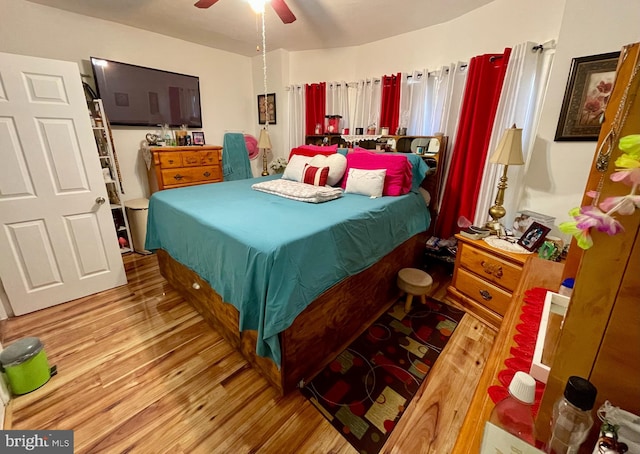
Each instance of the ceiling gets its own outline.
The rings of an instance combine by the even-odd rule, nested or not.
[[[265,6],[266,36],[267,51],[281,48],[292,51],[353,46],[375,41],[448,21],[491,2],[493,0],[287,0],[287,4],[297,18],[295,22],[286,25],[281,22],[270,5]],[[249,56],[256,56],[256,46],[261,40],[259,17],[251,9],[246,0],[220,0],[208,9],[199,9],[194,6],[195,0],[30,0],[28,1],[147,30],[211,47]]]

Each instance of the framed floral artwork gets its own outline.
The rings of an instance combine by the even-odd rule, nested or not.
[[[266,104],[265,101],[265,95],[258,95],[258,102],[259,124],[266,124],[267,117],[269,124],[276,124],[276,97],[275,93],[271,93],[266,95]]]
[[[602,117],[611,94],[615,78],[618,59],[620,52],[610,53],[574,58],[572,62],[554,141],[597,141],[600,129]]]

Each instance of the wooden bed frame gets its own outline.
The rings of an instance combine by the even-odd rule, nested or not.
[[[239,351],[260,374],[284,395],[309,380],[331,361],[399,298],[399,291],[396,285],[396,273],[403,267],[415,266],[421,262],[427,233],[421,233],[406,241],[369,268],[340,282],[323,293],[306,308],[280,336],[282,357],[280,370],[271,359],[258,356],[255,350],[257,331],[238,332],[239,313],[236,308],[226,302],[196,273],[175,260],[165,250],[158,250],[157,255],[161,274],[205,319],[208,323]]]

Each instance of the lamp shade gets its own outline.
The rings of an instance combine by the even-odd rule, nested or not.
[[[490,160],[491,163],[507,165],[523,165],[524,163],[522,151],[522,128],[517,128],[514,123],[513,127],[506,130],[493,154],[491,155]]]
[[[260,132],[259,138],[258,141],[258,148],[263,149],[271,149],[272,147],[269,134],[267,130],[264,127]]]

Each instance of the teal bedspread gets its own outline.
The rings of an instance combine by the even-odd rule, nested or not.
[[[320,294],[338,282],[369,267],[407,239],[427,229],[430,221],[428,210],[421,195],[413,192],[403,196],[372,199],[362,195],[346,194],[342,198],[319,204],[299,202],[252,190],[251,184],[278,176],[201,185],[157,192],[150,198],[146,244],[148,250],[164,249],[175,259],[200,275],[228,302],[239,310],[239,330],[258,330],[256,351],[259,355],[272,358],[279,366],[281,357],[278,334],[290,326],[295,318]]]

